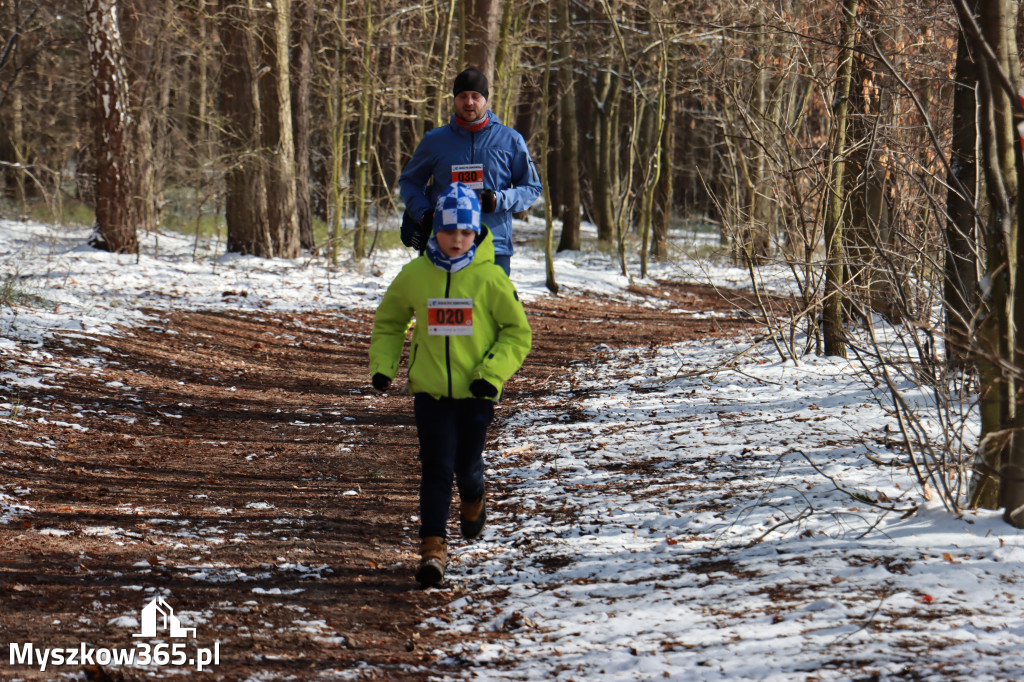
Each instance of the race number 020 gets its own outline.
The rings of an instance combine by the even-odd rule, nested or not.
[[[473,334],[473,299],[469,298],[462,299],[450,298],[433,298],[428,300],[428,334],[434,336],[457,336]]]

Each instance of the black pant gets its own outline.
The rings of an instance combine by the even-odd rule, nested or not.
[[[484,473],[483,452],[486,441],[486,431],[493,418],[494,403],[488,400],[468,399],[435,399],[427,394],[416,394],[414,398],[415,417],[420,445],[420,459],[422,466],[420,497],[421,538],[434,536],[447,537],[446,528],[452,496],[453,475],[457,483],[460,497],[464,500],[477,500],[484,492]]]

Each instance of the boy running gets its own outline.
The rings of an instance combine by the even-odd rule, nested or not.
[[[372,385],[385,392],[396,375],[409,323],[416,318],[409,358],[408,383],[413,400],[422,469],[420,490],[421,558],[415,579],[427,588],[443,581],[447,558],[446,529],[455,478],[460,496],[460,526],[463,537],[472,540],[481,534],[486,520],[483,452],[487,430],[504,383],[520,368],[532,344],[532,333],[516,291],[503,270],[495,264],[492,233],[480,223],[480,205],[475,192],[466,184],[454,183],[438,198],[434,213],[433,232],[423,255],[408,263],[389,286],[375,314],[369,354]]]

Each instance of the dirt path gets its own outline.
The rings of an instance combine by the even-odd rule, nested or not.
[[[377,395],[367,387],[365,361],[372,312],[334,311],[315,315],[180,313],[116,338],[65,338],[52,346],[53,361],[36,368],[52,384],[21,391],[17,419],[0,423],[0,515],[14,503],[32,507],[0,528],[0,679],[43,679],[86,669],[91,679],[143,679],[146,670],[82,665],[46,669],[10,665],[9,641],[39,647],[135,647],[141,608],[159,594],[197,632],[189,647],[219,647],[219,663],[208,675],[213,679],[308,679],[337,673],[390,680],[423,679],[437,672],[446,641],[421,622],[460,594],[454,589],[422,591],[412,581],[418,467],[410,397]],[[512,381],[498,416],[545,390],[546,381],[563,374],[571,362],[586,361],[597,344],[642,346],[735,333],[752,322],[706,288],[665,285],[642,293],[670,303],[671,312],[593,299],[545,299],[527,305],[536,340],[526,368]],[[147,673],[161,680],[193,677],[190,666],[165,665]]]

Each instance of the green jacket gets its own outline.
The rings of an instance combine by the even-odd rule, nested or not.
[[[532,345],[532,333],[523,308],[513,285],[500,267],[494,264],[494,247],[491,233],[484,227],[482,240],[470,265],[453,274],[438,268],[424,254],[405,265],[388,288],[375,314],[369,352],[371,377],[378,372],[392,379],[396,376],[406,334],[412,320],[416,319],[409,359],[408,381],[410,394],[427,393],[436,398],[473,398],[469,386],[475,379],[484,379],[496,387],[500,398],[502,386],[521,366]],[[428,302],[432,299],[472,299],[472,335],[440,335],[428,333]],[[468,307],[464,303],[455,320],[450,317],[447,321],[462,322]]]

